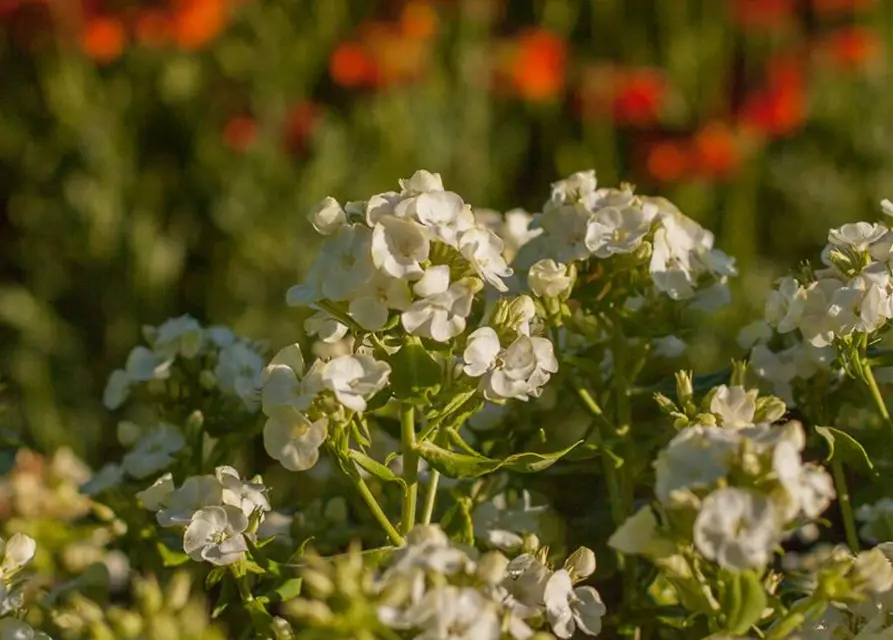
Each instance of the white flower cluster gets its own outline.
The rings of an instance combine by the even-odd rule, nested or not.
[[[595,571],[595,558],[591,551],[582,548],[569,558],[563,569],[553,570],[545,564],[541,555],[524,554],[510,561],[497,552],[478,557],[474,551],[455,545],[437,526],[418,526],[407,536],[406,545],[398,550],[377,580],[376,590],[384,596],[384,602],[379,608],[379,620],[394,630],[414,630],[414,637],[429,640],[501,640],[504,631],[514,640],[527,640],[535,634],[533,629],[545,619],[556,636],[569,639],[577,629],[588,635],[598,635],[605,608],[597,591],[591,587],[574,585]]]
[[[715,394],[711,403],[718,411],[720,424],[696,424],[683,428],[659,455],[655,463],[655,491],[658,500],[670,518],[683,514],[681,521],[693,521],[692,539],[697,549],[704,557],[730,569],[740,570],[765,566],[791,523],[799,518],[814,519],[825,510],[834,496],[833,481],[822,467],[801,461],[801,453],[805,445],[805,435],[800,423],[790,422],[782,426],[747,423],[754,415],[754,399],[739,387],[725,387]],[[645,551],[630,549],[632,553]]]
[[[577,173],[553,185],[551,196],[533,223],[544,232],[526,244],[518,258],[519,266],[529,266],[528,284],[537,295],[552,297],[567,292],[572,283],[567,265],[574,262],[633,254],[650,255],[648,268],[654,288],[675,300],[689,300],[706,285],[717,285],[724,291],[725,280],[736,273],[733,260],[713,247],[715,237],[664,199],[636,195],[628,184],[619,189],[598,188],[595,171]]]
[[[183,528],[183,549],[192,559],[218,565],[228,565],[243,559],[248,548],[246,540],[253,539],[270,506],[267,496],[268,490],[259,476],[247,481],[242,479],[237,470],[228,466],[216,467],[215,475],[189,476],[178,489],[169,473],[159,478],[154,484],[136,495],[143,507],[156,513],[156,519],[162,527]]]
[[[860,537],[869,542],[873,543],[893,541],[893,498],[883,498],[873,504],[862,505],[856,512],[856,518],[863,523],[859,533]]]
[[[326,361],[318,359],[305,371],[304,359],[299,345],[294,344],[280,350],[263,372],[262,409],[267,418],[263,431],[264,446],[269,455],[291,471],[301,471],[311,468],[318,460],[320,447],[326,440],[330,420],[343,421],[345,412],[361,412],[366,409],[368,400],[388,384],[391,368],[387,363],[377,360],[371,355],[353,354],[339,356]]]
[[[352,202],[343,207],[333,198],[325,199],[311,215],[311,221],[318,232],[328,237],[302,283],[288,290],[287,300],[290,305],[320,307],[332,303],[343,306],[344,312],[364,330],[377,332],[390,324],[393,312],[399,313],[399,321],[408,333],[445,343],[463,332],[476,295],[487,282],[500,292],[508,290],[503,279],[513,274],[503,255],[504,243],[492,230],[477,222],[470,206],[456,193],[445,190],[440,175],[420,170],[409,179],[400,181],[401,190],[374,195],[366,202]],[[338,341],[348,329],[323,309],[306,326],[325,340]]]
[[[28,535],[16,533],[7,540],[0,539],[0,616],[5,616],[22,607],[24,603],[24,595],[20,578],[21,569],[33,559],[36,549],[36,542]]]
[[[516,552],[524,546],[539,546],[539,534],[543,527],[543,521],[549,512],[548,505],[534,505],[529,491],[523,490],[516,500],[512,500],[506,491],[477,506],[473,513],[473,525],[476,539],[489,547],[508,552]]]
[[[256,410],[264,358],[257,346],[245,339],[236,336],[228,328],[219,326],[204,328],[192,317],[185,315],[165,321],[159,327],[144,327],[144,334],[149,346],[140,345],[131,350],[124,368],[114,371],[107,382],[103,399],[106,408],[114,410],[122,406],[135,386],[170,379],[176,359],[197,360],[210,368],[203,372],[203,381],[211,381],[225,393],[239,398],[250,412]]]

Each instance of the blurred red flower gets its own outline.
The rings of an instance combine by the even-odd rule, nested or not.
[[[535,101],[548,100],[561,92],[564,85],[567,50],[565,41],[555,33],[544,29],[533,29],[520,34],[515,41],[515,49],[510,62],[508,73],[515,92],[524,99]]]
[[[857,27],[849,27],[836,30],[824,40],[820,46],[821,51],[833,65],[846,69],[855,69],[863,66],[878,56],[881,49],[881,41],[876,32],[867,28]]]
[[[175,0],[173,12],[171,16],[172,28],[174,38],[180,48],[188,50],[200,49],[218,36],[226,25],[226,9],[223,0]]]
[[[238,153],[243,153],[253,144],[257,137],[257,124],[253,117],[245,115],[231,117],[224,127],[222,136],[225,144],[232,150]]]
[[[642,68],[619,72],[615,74],[611,109],[614,122],[621,125],[648,126],[657,121],[666,95],[666,83],[662,73],[658,70]]]
[[[345,42],[338,45],[329,60],[329,73],[335,83],[346,88],[354,88],[374,84],[376,74],[375,63],[371,58],[365,47],[359,43],[353,42]]]
[[[774,30],[783,27],[791,21],[796,8],[796,0],[731,0],[730,12],[732,20],[743,29],[754,30]]]
[[[292,106],[286,115],[284,135],[285,145],[290,152],[296,154],[302,154],[306,151],[309,140],[322,114],[321,106],[308,102],[301,102]]]
[[[821,15],[830,16],[851,13],[868,8],[876,4],[876,0],[811,0],[811,5],[815,12]]]
[[[399,19],[400,31],[406,37],[419,40],[427,40],[431,38],[437,33],[439,26],[439,17],[436,9],[430,0],[411,0],[402,7]]]
[[[806,83],[797,61],[786,59],[777,59],[769,64],[766,84],[763,88],[752,93],[747,97],[739,113],[740,123],[745,127],[766,135],[777,137],[787,136],[802,127],[806,116]]]
[[[707,124],[696,133],[692,141],[694,171],[698,176],[709,179],[721,179],[726,178],[735,173],[740,166],[741,158],[737,135],[728,124],[720,121],[714,121]]]
[[[120,19],[108,16],[97,16],[86,19],[81,36],[82,48],[87,55],[98,63],[108,63],[117,59],[121,54],[126,43],[127,37],[124,26]]]
[[[666,139],[656,142],[647,149],[645,162],[648,173],[658,182],[667,183],[676,182],[683,178],[689,173],[691,166],[691,152],[687,144],[683,141]]]

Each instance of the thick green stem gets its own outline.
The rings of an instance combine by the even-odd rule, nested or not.
[[[867,359],[866,357],[863,361],[862,370],[865,382],[879,413],[889,428],[893,431],[893,421],[890,414]]]
[[[440,477],[440,473],[436,469],[431,469],[424,499],[420,522],[425,525],[430,524],[434,510]]]
[[[858,553],[860,549],[850,495],[845,478],[842,463],[836,455],[831,462],[831,467],[847,541],[853,553]]]
[[[377,521],[393,544],[399,546],[403,544],[403,538],[390,521],[363,478],[359,473],[351,473],[350,478]]]
[[[401,410],[401,431],[403,470],[403,477],[406,487],[404,491],[402,510],[402,531],[404,535],[410,531],[415,524],[416,507],[418,491],[418,468],[419,458],[416,440],[414,412],[414,406],[408,403],[403,403]]]
[[[591,434],[599,451],[599,457],[601,461],[603,473],[608,490],[612,518],[616,526],[622,524],[624,518],[622,500],[617,472],[613,461],[604,448],[604,440],[602,429],[605,425],[609,425],[601,408],[589,392],[580,384],[575,382],[574,387],[577,394],[588,411],[593,414],[594,424]]]

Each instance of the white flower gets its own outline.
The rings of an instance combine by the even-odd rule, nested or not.
[[[174,360],[174,356],[166,356],[155,352],[143,346],[137,346],[132,349],[128,356],[125,366],[125,372],[131,382],[146,382],[157,379],[166,379],[170,374],[170,368]]]
[[[120,369],[112,372],[108,380],[103,393],[103,404],[107,410],[114,411],[123,405],[129,395],[131,381],[125,370]]]
[[[19,533],[15,533],[7,540],[0,539],[0,556],[2,556],[2,563],[0,563],[0,577],[6,576],[20,569],[32,560],[36,551],[36,543],[34,539],[27,535]]]
[[[330,235],[336,232],[341,227],[347,224],[347,217],[345,211],[335,199],[327,196],[324,200],[319,203],[309,215],[309,219],[315,230],[323,235]]]
[[[722,567],[733,570],[742,570],[764,566],[768,561],[779,538],[780,523],[775,506],[766,496],[748,490],[726,487],[712,492],[704,501],[695,523],[693,532],[695,545],[705,558],[716,561]]]
[[[883,199],[881,202],[882,213],[889,216],[893,216],[893,202],[888,199]]]
[[[541,530],[541,521],[548,510],[546,505],[533,506],[530,493],[525,489],[518,502],[510,505],[506,494],[502,493],[495,496],[490,500],[481,504],[475,509],[472,519],[476,538],[481,540],[491,547],[505,551],[511,551],[520,548],[523,542],[523,534],[535,534]]]
[[[556,260],[567,263],[576,260],[582,260],[589,257],[590,252],[586,245],[586,238],[592,214],[586,207],[580,204],[568,204],[559,206],[544,213],[541,222],[544,233],[543,237],[546,242],[550,252]]]
[[[512,275],[513,271],[507,264],[502,254],[503,250],[503,242],[496,234],[484,227],[476,227],[463,232],[459,240],[459,251],[472,265],[480,277],[499,291],[504,292],[509,290],[502,279]]]
[[[391,370],[390,365],[382,361],[377,361],[374,357],[366,355],[348,355],[335,358],[328,362],[321,376],[324,387],[332,391],[339,402],[346,407],[354,411],[360,412],[366,410],[366,400],[372,396],[387,385]]]
[[[749,391],[740,386],[732,386],[722,385],[717,387],[710,403],[710,412],[718,417],[721,425],[728,427],[740,427],[752,424],[756,408],[756,401],[759,391],[755,389]]]
[[[663,218],[662,224],[654,234],[652,257],[649,268],[656,288],[666,293],[674,300],[681,300],[693,297],[695,278],[691,261],[692,241],[685,228],[673,217]]]
[[[261,482],[250,482],[242,480],[237,470],[229,466],[220,466],[215,469],[215,474],[222,487],[222,504],[237,507],[242,510],[246,517],[250,517],[255,510],[259,509],[264,512],[270,511],[271,507],[266,496],[268,489]]]
[[[52,640],[50,636],[34,629],[25,622],[13,617],[0,618],[0,640]]]
[[[519,335],[529,336],[531,332],[531,322],[537,317],[536,306],[532,298],[526,295],[521,295],[509,301],[504,326],[512,330]]]
[[[408,212],[412,215],[427,229],[431,240],[438,240],[456,248],[460,233],[472,228],[474,224],[474,216],[471,210],[457,193],[445,191],[437,191],[421,194],[412,200]]]
[[[828,236],[828,242],[831,246],[852,249],[858,251],[862,251],[868,248],[869,245],[879,239],[888,229],[883,225],[864,222],[857,222],[853,223],[847,223],[836,229],[830,229]]]
[[[264,361],[260,354],[248,344],[240,340],[222,348],[215,366],[214,373],[220,387],[224,391],[239,396],[249,410],[255,410],[257,405],[258,397],[262,382],[262,372],[264,368]]]
[[[372,233],[365,225],[351,224],[340,228],[336,234],[326,241],[320,250],[319,257],[314,265],[315,273],[309,275],[319,279],[318,289],[323,298],[334,301],[348,300],[354,292],[371,278],[373,273],[371,249],[372,241]],[[290,302],[299,304],[303,301],[299,296]]]
[[[96,496],[105,491],[119,485],[123,481],[124,472],[120,465],[113,463],[107,463],[95,474],[91,477],[89,481],[80,487],[80,491],[86,495],[91,496]]]
[[[402,191],[401,196],[405,197],[417,195],[424,193],[443,191],[444,187],[441,175],[438,173],[433,173],[426,170],[418,170],[408,179],[401,179],[398,181]]]
[[[834,335],[834,322],[829,316],[829,311],[834,294],[845,285],[837,279],[825,278],[810,284],[806,289],[806,299],[799,323],[799,327],[804,339],[815,347],[823,347],[831,345]]]
[[[313,467],[319,457],[319,448],[327,437],[328,420],[324,417],[312,422],[303,413],[287,410],[278,410],[271,413],[263,428],[263,440],[265,450],[270,457],[280,462],[282,466],[291,471],[303,471]]]
[[[391,309],[402,311],[406,310],[412,303],[412,299],[408,283],[403,279],[391,277],[383,272],[377,272],[370,282],[357,291],[349,306],[349,313],[360,326],[369,331],[376,331],[381,329],[386,325]]]
[[[862,505],[856,512],[856,518],[864,523],[859,532],[860,536],[868,542],[876,543],[893,539],[893,498],[884,498],[873,504]]]
[[[142,491],[136,493],[136,497],[145,509],[152,511],[157,511],[166,506],[170,497],[175,492],[175,487],[171,473],[166,473],[158,478],[151,486]]]
[[[651,343],[652,347],[652,353],[657,357],[669,359],[674,359],[679,357],[684,353],[688,346],[683,340],[673,335],[669,335],[659,338],[653,339]]]
[[[556,182],[551,185],[551,191],[550,202],[556,204],[570,204],[578,202],[590,206],[598,199],[596,174],[594,170],[575,172],[567,178]]]
[[[429,259],[430,243],[423,227],[414,221],[391,216],[384,216],[376,223],[372,232],[371,255],[374,266],[393,277],[403,279],[418,278],[423,272],[420,262]]]
[[[586,586],[574,588],[571,578],[566,570],[562,569],[553,573],[546,583],[543,597],[547,618],[555,635],[563,639],[571,638],[577,629],[588,635],[595,636],[600,633],[602,625],[601,619],[607,611],[596,589]]]
[[[283,348],[274,357],[262,374],[262,392],[261,396],[263,413],[270,415],[273,410],[284,408],[290,408],[296,412],[308,409],[319,389],[317,376],[308,375],[302,379],[302,375],[304,371],[304,362],[300,347],[297,343]]]
[[[672,504],[675,492],[707,486],[726,476],[730,468],[730,459],[739,446],[740,436],[736,431],[718,427],[696,425],[684,428],[674,437],[665,450],[660,453],[654,466],[656,471],[655,492],[659,500],[665,504]]]
[[[348,331],[348,327],[337,320],[327,312],[323,311],[318,311],[304,321],[304,328],[307,334],[312,336],[315,335],[322,341],[330,344],[338,342],[344,338]]]
[[[747,325],[740,330],[736,339],[737,344],[743,349],[750,349],[757,345],[762,345],[768,342],[772,338],[773,334],[772,328],[764,319],[759,319]]]
[[[557,297],[570,292],[572,284],[572,279],[568,274],[568,268],[565,264],[556,262],[550,259],[543,259],[531,266],[528,275],[528,285],[534,294],[540,297]]]
[[[215,476],[203,475],[205,476],[193,476],[186,479],[181,487],[169,494],[164,502],[165,507],[158,512],[156,516],[159,525],[164,527],[185,525],[190,522],[194,513],[207,506],[219,506],[222,502],[222,486]]]
[[[416,525],[406,537],[406,544],[395,552],[385,573],[385,579],[395,575],[405,577],[414,575],[417,570],[429,571],[439,574],[449,575],[473,569],[475,564],[466,550],[453,543],[437,525]]]
[[[770,291],[766,298],[764,313],[766,322],[777,329],[779,333],[787,333],[797,328],[805,307],[806,297],[806,290],[792,277],[786,277],[779,280],[777,288]]]
[[[211,506],[200,509],[193,516],[184,533],[183,546],[186,553],[193,559],[199,561],[204,560],[219,566],[231,564],[243,558],[248,547],[244,535],[249,521],[241,509],[228,505],[224,506]]]
[[[558,363],[555,357],[552,343],[545,338],[520,336],[506,349],[502,350],[497,333],[491,327],[482,327],[470,335],[463,357],[465,364],[463,369],[467,375],[474,377],[482,376],[481,385],[485,398],[489,400],[513,398],[525,399],[529,396],[537,397],[541,392],[541,388],[558,369]]]
[[[180,429],[173,425],[165,423],[160,423],[139,440],[133,450],[124,456],[121,466],[125,473],[137,479],[145,478],[169,466],[174,460],[176,455],[185,445],[185,439]]]
[[[414,636],[415,640],[498,640],[501,636],[501,622],[495,602],[486,598],[476,589],[468,587],[459,587],[448,585],[428,591],[419,603],[411,608],[406,617],[414,627],[418,627],[422,632]]]
[[[184,315],[166,321],[156,329],[152,347],[154,352],[165,358],[172,359],[178,355],[188,358],[195,357],[201,349],[203,337],[203,331],[198,321],[188,315]]]
[[[616,254],[626,254],[635,251],[642,243],[650,228],[651,218],[639,207],[630,206],[624,208],[608,207],[598,210],[590,221],[587,229],[585,242],[588,249],[598,258],[607,258]]]
[[[673,543],[660,537],[658,530],[658,521],[652,509],[647,506],[641,508],[634,514],[626,519],[611,536],[608,541],[608,545],[624,554],[631,555],[638,555],[642,554],[657,557],[672,555],[676,549]]]
[[[470,313],[475,294],[482,290],[483,284],[479,279],[471,277],[449,284],[449,268],[444,265],[429,268],[422,279],[414,287],[415,293],[423,297],[415,302],[401,314],[401,321],[407,332],[417,336],[430,338],[440,342],[446,342],[464,331],[467,317]]]

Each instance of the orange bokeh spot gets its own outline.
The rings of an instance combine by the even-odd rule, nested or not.
[[[523,98],[534,101],[548,100],[561,92],[564,84],[567,52],[565,42],[555,33],[542,29],[525,32],[516,41],[517,50],[511,63],[510,74],[515,91]]]
[[[647,126],[658,120],[660,110],[663,104],[666,90],[666,85],[662,75],[658,71],[650,69],[634,69],[624,72],[620,72],[616,75],[614,83],[614,92],[611,108],[614,121],[618,124],[624,125]]]
[[[134,34],[137,41],[144,45],[154,47],[165,45],[169,42],[171,36],[172,28],[171,21],[165,12],[155,9],[141,9],[137,15],[134,24]]]
[[[110,63],[120,56],[126,43],[126,33],[123,25],[120,20],[110,17],[98,16],[89,19],[85,24],[81,37],[82,48],[88,56],[100,63]]]
[[[712,122],[704,126],[695,136],[692,141],[697,173],[702,176],[709,178],[724,178],[734,173],[740,166],[741,156],[736,135],[724,122]]]
[[[365,48],[361,44],[354,42],[345,42],[338,45],[329,60],[329,73],[335,83],[346,88],[355,88],[370,84],[375,76],[375,65]]]
[[[822,48],[832,63],[840,67],[851,69],[861,67],[877,57],[881,49],[881,43],[877,34],[869,29],[856,27],[838,29],[826,39]]]
[[[427,40],[435,35],[439,26],[439,21],[437,11],[430,0],[412,0],[403,7],[400,16],[400,30],[403,36],[413,39]]]
[[[246,151],[257,138],[257,124],[252,116],[242,115],[232,117],[225,125],[223,131],[223,139],[225,144],[231,149],[239,153]]]
[[[223,0],[177,0],[175,11],[171,17],[174,37],[177,43],[182,49],[191,50],[199,49],[217,37],[225,27],[226,13]]]
[[[770,63],[765,87],[747,96],[739,114],[741,125],[766,135],[780,137],[789,135],[803,126],[806,116],[806,92],[805,81],[797,63],[793,60],[779,59]]]
[[[677,181],[687,174],[690,166],[690,155],[689,150],[683,142],[669,140],[664,140],[653,144],[647,152],[646,167],[649,174],[657,181],[667,183]]]
[[[785,26],[793,18],[796,7],[796,0],[732,0],[730,9],[732,20],[743,29],[754,30],[774,30]]]
[[[856,12],[857,11],[868,8],[876,4],[876,0],[812,0],[811,4],[816,13],[827,16],[831,16]]]

